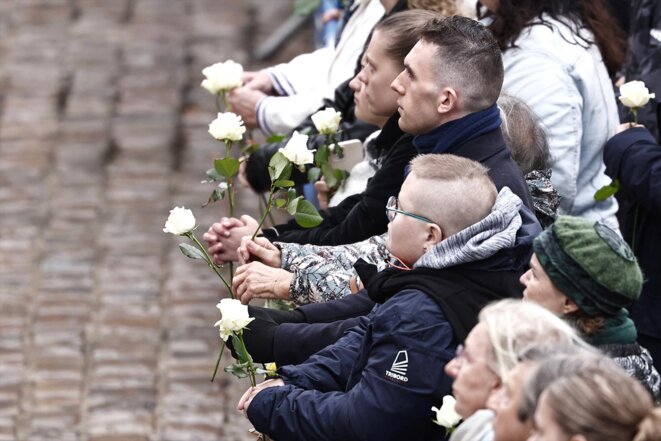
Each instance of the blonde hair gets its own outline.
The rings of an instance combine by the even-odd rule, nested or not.
[[[477,162],[469,159],[450,154],[426,154],[415,157],[411,162],[411,173],[418,179],[431,182],[425,182],[412,197],[416,212],[427,217],[437,223],[442,229],[445,236],[450,236],[482,220],[491,212],[497,195],[497,190],[488,174],[488,168]]]
[[[556,424],[568,435],[582,435],[589,441],[661,441],[661,409],[653,406],[651,396],[639,382],[631,377],[621,368],[602,368],[579,371],[572,375],[560,378],[551,383],[544,391],[542,395],[550,409]]]
[[[569,344],[585,348],[590,348],[588,344],[582,340],[575,330],[563,320],[543,307],[533,302],[513,299],[505,299],[488,305],[482,309],[477,320],[485,325],[491,348],[487,362],[492,370],[503,379],[518,362],[520,354],[530,347],[547,343]]]

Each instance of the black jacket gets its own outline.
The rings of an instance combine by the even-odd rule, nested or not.
[[[355,119],[355,105],[353,97],[353,92],[348,85],[349,79],[336,88],[333,100],[326,99],[320,110],[328,107],[334,109],[342,114],[342,121],[340,126],[339,141],[354,139],[364,140],[372,133],[378,130],[377,126]],[[286,137],[283,141],[263,144],[257,151],[250,155],[246,163],[246,178],[255,192],[267,192],[270,188],[270,179],[268,171],[268,165],[271,158],[279,149],[284,147],[290,138]],[[308,139],[308,148],[312,150],[317,149],[326,142],[326,136],[318,134],[310,116],[294,130],[301,132],[311,132]],[[293,179],[297,184],[307,183],[307,174],[299,171],[295,168],[292,174]]]
[[[381,167],[369,181],[365,190],[361,193],[347,198],[338,205],[322,212],[324,220],[320,226],[310,229],[301,228],[294,221],[264,230],[264,235],[272,241],[293,242],[303,244],[310,243],[320,245],[336,245],[354,243],[385,232],[387,227],[387,219],[385,213],[385,207],[388,197],[398,194],[405,177],[405,168],[417,152],[412,143],[412,136],[403,133],[397,123],[400,115],[397,114],[390,118],[375,141],[377,150],[383,155]]]
[[[657,0],[634,0],[628,2],[627,6],[631,16],[629,30],[629,46],[628,57],[624,67],[624,73],[626,77],[626,81],[639,80],[644,82],[651,93],[656,93],[656,99],[652,99],[648,104],[638,110],[638,121],[647,127],[659,142],[659,116],[661,114],[661,57],[661,3]],[[628,121],[632,120],[629,114],[629,109],[625,107],[619,102],[621,120]]]
[[[661,339],[661,249],[659,245],[661,241],[661,148],[648,131],[642,128],[633,128],[616,135],[607,142],[604,151],[604,161],[606,165],[606,172],[611,178],[620,180],[620,188],[616,195],[620,206],[618,216],[623,237],[631,245],[642,269],[645,280],[640,298],[635,302],[631,309],[631,317],[640,333]]]
[[[403,135],[393,147],[391,152],[384,160],[382,167],[369,182],[365,191],[346,200],[340,206],[329,209],[325,214],[324,222],[318,227],[310,229],[302,229],[292,222],[265,230],[264,235],[272,241],[289,242],[304,244],[309,243],[319,245],[338,245],[358,242],[375,235],[383,234],[387,229],[387,219],[384,213],[387,199],[391,196],[398,194],[404,179],[407,164],[417,153],[409,135]],[[519,168],[512,158],[510,151],[505,142],[499,128],[452,148],[453,154],[477,161],[488,167],[490,176],[499,190],[504,186],[508,186],[516,195],[520,197],[528,208],[532,208],[532,203],[526,183]]]

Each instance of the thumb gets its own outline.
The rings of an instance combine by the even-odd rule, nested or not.
[[[249,240],[246,245],[248,250],[250,254],[256,257],[260,260],[264,260],[268,261],[271,257],[272,251],[269,250],[261,246],[255,242],[251,240]]]

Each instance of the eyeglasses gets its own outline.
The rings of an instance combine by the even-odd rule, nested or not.
[[[386,215],[390,223],[393,221],[397,213],[400,213],[407,216],[417,219],[421,221],[429,223],[436,224],[435,222],[425,217],[418,215],[402,210],[398,208],[398,201],[396,196],[391,196],[388,200],[386,206]]]

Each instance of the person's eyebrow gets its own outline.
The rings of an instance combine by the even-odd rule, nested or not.
[[[416,78],[415,72],[413,70],[409,64],[405,62],[404,64],[404,68],[408,74],[411,78]]]

